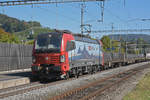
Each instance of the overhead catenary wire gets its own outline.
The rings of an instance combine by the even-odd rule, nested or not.
[[[94,13],[89,11],[89,10],[87,9],[88,7],[93,7],[93,6],[89,6],[88,4],[89,4],[89,3],[84,2],[84,5],[87,6],[84,8],[84,15],[89,17],[87,17],[91,19],[85,20],[84,22],[86,23],[89,23],[90,22],[91,23],[97,22],[97,19],[94,18],[99,17]],[[79,5],[81,5],[81,3],[78,5],[78,7],[75,6],[75,5],[72,6],[72,5],[67,5],[70,6],[73,8],[80,10],[80,6]],[[93,5],[95,5],[96,6],[98,2],[100,2],[100,1],[96,1],[97,3],[90,2],[91,5],[93,3]],[[84,19],[86,19],[86,17]]]
[[[64,3],[71,3],[75,2],[73,3],[78,2],[91,2],[100,1],[104,1],[102,0],[17,0],[15,1],[10,0],[6,1],[2,1],[0,2],[0,6],[11,6],[22,5],[26,5],[39,4],[51,4]]]
[[[60,16],[71,21],[75,23],[79,23],[80,21],[76,19],[63,14],[64,13],[59,13]],[[49,9],[43,8],[39,6],[35,6],[35,7],[44,11],[48,12],[48,14],[50,14],[49,11],[50,12],[57,15],[57,12],[55,12]]]

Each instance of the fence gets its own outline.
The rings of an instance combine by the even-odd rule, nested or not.
[[[28,45],[14,44],[0,43],[0,71],[6,71],[10,70],[23,69],[30,68],[32,63],[32,46]]]

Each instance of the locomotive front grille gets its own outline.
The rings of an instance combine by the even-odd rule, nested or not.
[[[53,63],[59,63],[60,61],[60,57],[58,56],[51,56],[50,58],[52,59],[50,60],[52,64]]]
[[[41,55],[43,56],[40,55],[38,56],[36,56],[36,62],[40,64],[56,64],[60,63],[60,56],[58,55],[54,55],[56,56],[52,55],[46,55],[48,56]]]

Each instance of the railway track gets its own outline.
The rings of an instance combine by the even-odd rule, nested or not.
[[[140,67],[133,69],[122,72],[118,74],[116,74],[106,78],[100,79],[96,81],[81,87],[77,88],[74,89],[66,92],[60,95],[56,96],[52,98],[49,99],[52,100],[95,100],[93,99],[97,97],[95,96],[99,96],[101,93],[115,85],[126,80],[139,72],[148,67],[146,66],[142,67]]]
[[[126,79],[136,73],[142,69],[147,68],[145,67],[140,67],[140,66],[136,69],[134,69],[119,73],[120,74],[113,75],[109,77],[104,78],[96,81],[85,86],[77,88],[62,94],[63,95],[58,95],[52,98],[49,99],[52,100],[87,100],[87,98],[92,98],[94,96],[98,96],[96,95],[100,93],[101,92],[102,92],[108,88],[119,82],[121,82],[121,81]],[[0,99],[6,98],[7,97],[12,96],[29,92],[33,90],[35,90],[48,87],[56,84],[60,84],[64,82],[71,81],[77,78],[72,78],[68,80],[64,80],[56,81],[44,84],[44,83],[42,84],[38,82],[32,82],[31,84],[27,84],[19,86],[3,89],[0,90]],[[91,76],[89,75],[90,74],[81,76],[81,78],[84,77]],[[144,66],[146,65],[141,65]],[[100,73],[102,72],[97,72]]]
[[[7,97],[16,95],[21,94],[32,91],[33,90],[35,90],[48,87],[49,86],[55,85],[56,84],[60,84],[64,82],[70,81],[75,79],[77,78],[71,78],[67,80],[65,80],[53,81],[49,83],[44,83],[36,82],[32,82],[28,84],[21,85],[7,88],[1,89],[0,90],[0,99],[6,98]],[[89,76],[89,74],[85,75],[84,75],[79,78]]]
[[[60,81],[59,81],[48,83],[47,84],[38,82],[33,82],[28,84],[17,86],[4,89],[1,89],[0,92],[0,99],[6,98],[7,97],[16,95],[21,94],[32,91],[33,90],[34,90],[47,87],[55,84],[59,84],[68,80],[62,80]]]

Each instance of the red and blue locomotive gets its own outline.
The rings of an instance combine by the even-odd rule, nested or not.
[[[52,33],[42,34],[38,35],[34,43],[33,51],[33,55],[32,74],[38,78],[44,79],[44,78],[48,79],[59,78],[66,79],[70,77],[71,76],[77,76],[77,78],[80,74],[89,73],[93,73],[102,69],[106,69],[108,68],[130,63],[133,63],[140,60],[144,60],[144,55],[142,54],[131,54],[123,53],[125,54],[115,53],[107,53],[103,52],[102,48],[102,44],[99,40],[93,39],[85,35],[73,34],[71,32],[65,31],[57,31]]]
[[[60,31],[56,31],[58,32],[54,32],[45,34],[40,34],[35,41],[33,49],[33,58],[32,71],[33,75],[34,75],[41,78],[49,78],[47,79],[56,78],[67,78],[72,75],[73,76],[77,76],[84,73],[90,73],[99,70],[101,65],[103,65],[102,62],[103,56],[99,40],[92,39],[86,36],[84,36],[77,34],[71,34],[70,32]]]

